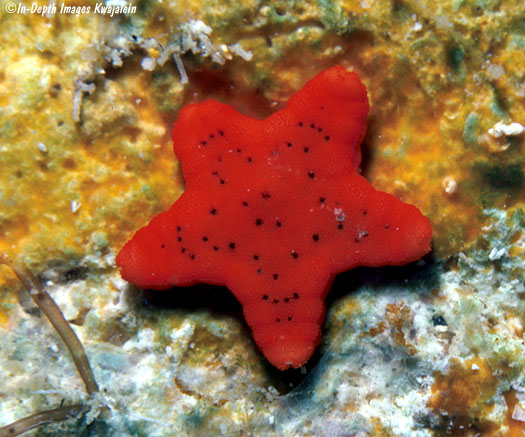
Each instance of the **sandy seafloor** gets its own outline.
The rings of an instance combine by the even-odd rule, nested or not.
[[[0,0],[0,251],[26,263],[51,293],[84,344],[102,393],[90,400],[63,343],[7,267],[0,267],[0,427],[39,411],[80,402],[92,407],[86,415],[28,432],[32,435],[111,436],[442,436],[523,436],[525,431],[524,143],[525,105],[525,9],[521,0],[457,0],[433,1],[326,0],[278,1],[248,0],[132,1],[133,13],[109,15],[96,12],[96,1],[58,2],[56,12],[31,12],[32,2]],[[243,320],[241,307],[226,289],[206,286],[160,292],[142,291],[122,281],[115,265],[115,255],[132,233],[174,202],[184,189],[179,164],[173,155],[169,132],[181,106],[213,97],[259,119],[284,106],[289,97],[314,75],[336,63],[355,70],[367,87],[371,105],[361,173],[376,187],[417,206],[433,222],[433,252],[409,267],[359,268],[338,277],[329,296],[323,340],[314,357],[301,370],[281,372],[272,368],[258,351]],[[61,14],[60,7],[90,6],[90,12]],[[125,1],[108,1],[97,6],[125,6]]]

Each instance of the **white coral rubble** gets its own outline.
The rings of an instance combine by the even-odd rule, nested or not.
[[[488,134],[494,138],[500,138],[503,136],[519,136],[525,131],[525,127],[519,123],[515,122],[507,125],[500,121],[500,122],[496,123],[493,127],[488,130]]]

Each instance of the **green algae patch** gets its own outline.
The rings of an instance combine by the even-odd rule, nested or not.
[[[463,130],[463,139],[468,145],[472,145],[477,144],[477,139],[480,119],[478,114],[475,112],[470,112],[466,118]]]
[[[494,160],[490,161],[479,159],[472,164],[473,170],[479,176],[482,183],[489,189],[495,189],[502,192],[514,192],[518,197],[524,185],[524,176],[523,169],[525,162],[521,159],[516,162],[507,162],[504,160]]]
[[[174,76],[172,71],[156,70],[152,75],[152,98],[153,98],[157,108],[161,111],[167,113],[175,113],[182,107],[183,101],[183,94],[184,88],[179,79]]]
[[[316,0],[320,11],[320,22],[330,31],[338,33],[351,33],[354,29],[353,23],[349,20],[348,16],[345,15],[340,3],[333,0]]]

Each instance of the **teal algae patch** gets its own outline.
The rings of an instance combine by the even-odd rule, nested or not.
[[[476,112],[472,112],[468,114],[468,115],[465,121],[463,132],[463,138],[465,142],[469,145],[473,145],[477,143],[477,138],[479,126],[480,117]]]

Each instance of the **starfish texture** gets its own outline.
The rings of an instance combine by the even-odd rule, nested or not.
[[[336,274],[360,266],[402,265],[416,260],[429,251],[432,231],[429,220],[414,206],[406,204],[389,194],[375,190],[357,171],[360,160],[360,144],[365,134],[368,105],[366,90],[356,74],[337,66],[322,72],[291,98],[286,107],[261,121],[242,115],[230,106],[211,100],[186,106],[180,112],[172,133],[175,153],[181,162],[187,189],[169,210],[158,215],[126,244],[117,257],[123,278],[143,288],[163,289],[202,282],[227,286],[242,304],[245,317],[258,346],[269,362],[281,370],[302,365],[309,359],[320,340],[325,311],[324,299]]]

